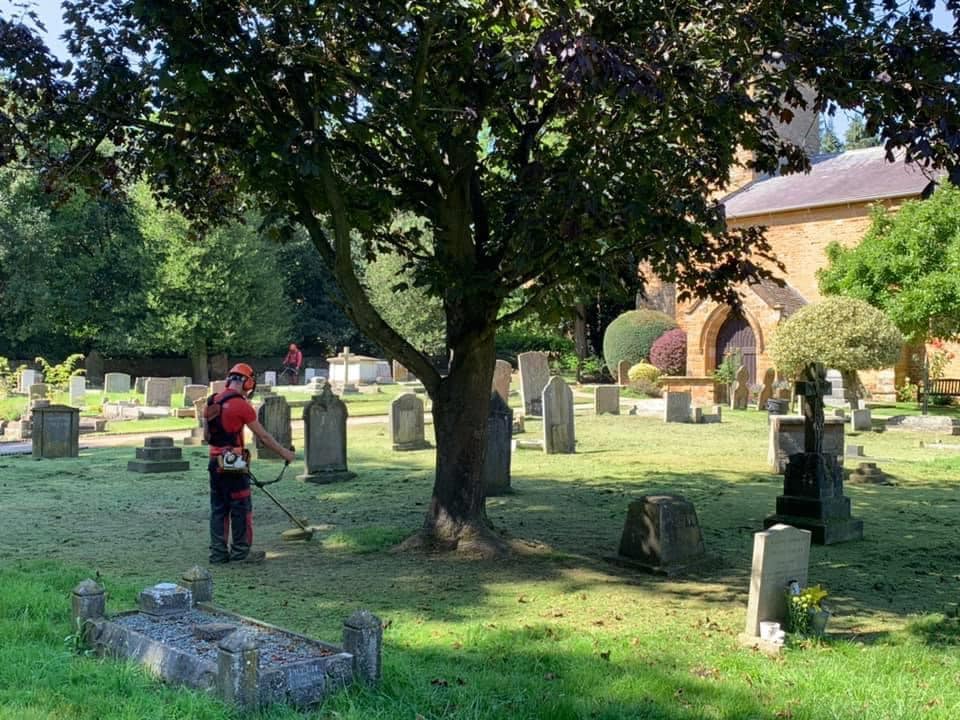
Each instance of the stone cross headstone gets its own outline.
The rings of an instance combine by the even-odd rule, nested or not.
[[[130,392],[131,384],[131,378],[129,374],[116,372],[114,373],[106,373],[104,376],[104,391],[108,393],[126,393]]]
[[[513,368],[511,364],[505,360],[498,359],[495,363],[492,385],[492,390],[498,393],[505,403],[509,403],[510,386]]]
[[[596,415],[607,414],[620,415],[620,385],[599,385],[594,388],[594,411]]]
[[[618,551],[620,558],[658,572],[671,574],[704,558],[705,550],[702,534],[693,504],[678,495],[643,496],[630,503]]]
[[[618,384],[624,386],[629,385],[630,381],[629,376],[629,371],[632,366],[629,360],[621,360],[617,366],[617,380]]]
[[[292,447],[291,410],[287,401],[282,395],[271,395],[264,398],[262,403],[258,410],[258,420],[281,446],[288,449]],[[258,459],[277,460],[281,458],[272,450],[264,445],[259,437],[255,437],[255,443]]]
[[[730,407],[733,409],[746,409],[749,401],[749,372],[746,367],[741,365],[738,369],[736,373],[735,379],[731,387],[730,400]]]
[[[424,403],[415,393],[407,392],[399,395],[391,403],[389,409],[389,416],[392,445],[393,449],[399,451],[408,451],[424,449],[431,446],[425,441],[424,418]]]
[[[344,346],[341,355],[343,359],[343,384],[341,388],[341,394],[351,394],[359,392],[357,388],[350,380],[350,365],[351,355],[349,346]]]
[[[481,475],[485,496],[503,495],[511,490],[511,439],[513,420],[513,412],[498,392],[492,392],[487,422],[486,449]]]
[[[767,410],[767,401],[773,398],[773,387],[775,380],[775,370],[769,367],[764,373],[761,390],[759,392],[757,400],[757,405],[759,410]]]
[[[151,377],[146,380],[144,393],[145,397],[144,404],[148,407],[157,407],[170,406],[173,389],[173,381],[169,378],[163,378]]]
[[[796,393],[803,399],[804,419],[804,451],[790,456],[784,472],[784,493],[776,498],[776,514],[765,519],[765,528],[783,522],[812,532],[812,541],[818,544],[831,544],[863,538],[863,521],[851,517],[851,502],[843,493],[842,447],[838,459],[836,455],[824,452],[824,432],[825,424],[823,395],[831,390],[825,378],[825,369],[822,364],[811,364],[804,371],[805,379],[796,384]]]
[[[308,482],[319,483],[330,483],[348,480],[357,477],[355,473],[349,471],[347,467],[347,422],[348,412],[345,403],[333,394],[329,383],[324,383],[319,393],[315,395],[303,410],[305,441],[304,455],[305,473],[297,478]]]
[[[542,394],[550,378],[548,357],[546,353],[535,351],[518,354],[518,366],[520,375],[521,395],[525,416],[540,416],[542,412]]]
[[[45,459],[67,457],[77,457],[79,453],[79,409],[64,405],[49,405],[44,407],[34,406],[32,416],[32,454],[34,459]]]
[[[669,391],[664,394],[664,423],[685,423],[690,422],[691,416],[691,393],[688,391]]]
[[[81,375],[74,375],[69,378],[69,401],[72,406],[80,406],[84,405],[86,390],[86,378]]]
[[[542,392],[542,419],[544,438],[544,451],[548,454],[575,453],[574,405],[572,391],[563,379],[558,376],[552,376]]]
[[[789,581],[797,581],[802,588],[807,582],[811,536],[809,531],[782,524],[775,524],[766,530],[755,534],[745,630],[743,639],[749,642],[759,639],[761,621],[787,622],[786,594]]]

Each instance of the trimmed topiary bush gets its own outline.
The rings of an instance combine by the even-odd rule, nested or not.
[[[637,363],[630,368],[628,372],[628,377],[631,382],[642,380],[652,383],[656,381],[661,374],[660,370],[652,364],[646,363]]]
[[[677,327],[676,323],[670,316],[658,311],[646,309],[625,312],[611,322],[604,333],[603,344],[604,360],[612,375],[616,375],[617,367],[621,361],[626,360],[632,364],[649,361],[651,347],[656,340],[667,331]]]
[[[650,362],[666,375],[682,375],[686,374],[687,339],[685,330],[678,328],[666,332],[658,338],[653,344],[650,351]]]

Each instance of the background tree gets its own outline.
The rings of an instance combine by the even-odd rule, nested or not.
[[[960,336],[960,189],[946,182],[927,200],[905,202],[895,214],[880,206],[875,209],[870,228],[861,242],[852,248],[844,248],[835,242],[827,248],[828,266],[818,273],[821,291],[827,294],[859,298],[884,311],[912,344],[936,338],[949,339]]]
[[[736,300],[733,280],[757,281],[774,262],[759,228],[725,228],[723,209],[709,198],[724,185],[742,147],[758,172],[802,170],[808,164],[801,148],[777,137],[775,122],[790,121],[807,85],[815,90],[815,111],[864,106],[868,131],[937,164],[953,162],[958,144],[957,40],[932,26],[931,0],[886,12],[866,3],[759,0],[755,3],[467,0],[455,3],[355,2],[167,2],[73,0],[66,6],[67,42],[77,61],[69,68],[54,60],[24,22],[0,20],[0,66],[8,72],[0,102],[9,119],[0,126],[0,162],[43,156],[46,175],[84,179],[103,189],[143,175],[157,193],[174,202],[194,221],[208,225],[241,211],[240,200],[259,204],[281,238],[301,225],[332,272],[356,327],[418,375],[432,398],[438,458],[432,498],[418,542],[496,553],[503,545],[489,530],[480,480],[496,330],[556,292],[567,294],[566,308],[629,257],[677,286],[681,294]],[[446,376],[381,317],[364,290],[357,268],[380,254],[399,254],[423,288],[443,302],[450,367]],[[393,225],[401,212],[422,217],[433,238]],[[525,301],[514,313],[500,313],[505,298],[519,289]],[[95,152],[104,138],[119,147],[112,156]],[[50,137],[62,141],[67,151],[51,159]]]
[[[855,371],[890,367],[898,360],[903,343],[903,336],[887,316],[881,311],[862,300],[843,297],[833,297],[804,307],[789,318],[778,327],[771,340],[770,353],[777,368],[788,377],[799,378],[804,368],[813,363],[823,363],[826,367],[839,370],[843,377],[846,398],[855,410],[859,405],[859,382]]]
[[[881,139],[876,135],[868,132],[864,119],[859,116],[854,116],[850,121],[848,126],[844,134],[844,140],[843,145],[845,150],[852,150],[873,147],[877,146],[881,144]]]
[[[254,217],[243,223],[232,222],[208,232],[206,237],[199,239],[192,236],[186,221],[179,213],[157,207],[144,186],[139,186],[134,194],[140,226],[150,252],[157,260],[157,283],[147,290],[144,318],[137,336],[138,348],[145,353],[187,354],[192,364],[192,375],[195,382],[208,383],[208,356],[213,353],[228,352],[241,355],[278,354],[288,341],[291,323],[291,313],[276,261],[276,247],[256,234]]]
[[[822,152],[829,154],[839,153],[844,151],[844,144],[836,134],[834,127],[833,118],[828,116],[821,116],[820,125],[820,148]]]

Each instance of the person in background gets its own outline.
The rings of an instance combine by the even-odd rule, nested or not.
[[[256,411],[250,401],[256,386],[254,370],[247,363],[236,363],[226,375],[226,386],[223,391],[208,398],[203,417],[204,436],[209,445],[210,515],[210,549],[209,562],[213,564],[232,562],[259,562],[265,558],[264,551],[251,551],[253,539],[253,521],[251,491],[250,454],[244,447],[244,428],[248,427],[266,446],[289,463],[295,459],[294,452],[280,445],[258,420]]]
[[[287,353],[283,361],[283,368],[280,375],[289,374],[291,384],[295,385],[299,385],[299,376],[303,361],[303,354],[295,343],[291,343]]]

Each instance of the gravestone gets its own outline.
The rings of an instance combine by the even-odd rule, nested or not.
[[[264,385],[275,386],[277,385],[277,375],[276,371],[265,371],[264,376]]]
[[[406,392],[399,395],[391,402],[389,410],[390,431],[393,450],[400,451],[411,451],[425,449],[431,447],[425,439],[424,422],[424,403],[415,393]]]
[[[175,376],[168,378],[171,382],[171,395],[177,395],[181,394],[186,386],[187,385],[192,383],[192,378],[188,376]]]
[[[204,411],[206,404],[206,397],[202,396],[193,402],[194,411],[197,421],[197,425],[191,428],[191,434],[183,440],[183,446],[192,446],[206,444],[203,437],[203,421]],[[207,386],[199,386],[205,389]]]
[[[209,394],[212,395],[218,394],[222,392],[226,389],[226,380],[217,380],[209,383]]]
[[[317,370],[311,367],[307,367],[304,371],[304,382],[308,383],[312,380],[317,376]]]
[[[601,415],[606,413],[616,415],[620,415],[620,389],[619,385],[599,385],[594,388],[594,414]]]
[[[44,383],[35,383],[29,386],[28,394],[30,400],[43,399],[48,398],[49,394],[49,386]]]
[[[767,401],[773,398],[774,391],[773,387],[775,380],[775,370],[769,367],[765,372],[763,377],[762,386],[758,394],[757,405],[759,410],[767,410]]]
[[[863,462],[858,464],[858,467],[849,474],[848,482],[855,484],[869,484],[888,485],[892,484],[888,475],[878,468],[875,462]]]
[[[769,621],[778,622],[785,626],[787,618],[786,593],[789,582],[796,581],[802,587],[807,584],[811,535],[809,531],[782,524],[775,524],[765,530],[754,534],[753,554],[745,629],[740,641],[753,645],[760,644],[760,622]]]
[[[18,392],[24,394],[28,394],[31,386],[40,383],[42,380],[42,376],[38,371],[30,369],[25,369],[20,372],[18,383]]]
[[[185,471],[190,469],[189,461],[182,459],[182,449],[174,446],[173,438],[161,436],[151,436],[144,439],[144,446],[135,450],[136,459],[128,462],[127,471],[145,474]]]
[[[525,416],[541,416],[543,411],[542,406],[542,394],[550,379],[548,357],[546,353],[535,351],[518,354],[518,366],[520,375],[521,395]]]
[[[805,433],[805,420],[803,416],[791,415],[778,415],[769,417],[768,463],[772,472],[783,473],[791,455],[804,451]],[[845,423],[843,418],[827,417],[824,421],[823,449],[825,453],[836,456],[838,463],[842,465],[845,445]]]
[[[104,379],[104,365],[103,356],[96,350],[91,350],[84,359],[85,376],[93,386],[98,386]]]
[[[104,391],[110,393],[129,393],[131,386],[131,379],[130,375],[125,373],[114,372],[104,374]]]
[[[543,415],[544,451],[548,454],[575,453],[575,436],[573,394],[568,385],[558,376],[552,376],[543,391],[541,404]]]
[[[704,424],[718,424],[722,423],[722,410],[723,406],[718,404],[711,407],[710,412],[702,411],[700,421]]]
[[[48,405],[44,407],[34,406],[31,419],[32,453],[34,459],[48,459],[64,457],[77,457],[79,453],[79,409],[64,405]]]
[[[858,445],[850,444],[846,446],[846,450],[845,455],[848,457],[864,457],[864,445]]]
[[[630,503],[618,550],[618,558],[652,571],[672,574],[703,559],[705,554],[705,548],[695,509],[691,503],[681,496],[665,494],[652,496],[644,496]]]
[[[135,379],[134,384],[134,390],[137,394],[141,394],[141,395],[145,393],[146,383],[149,378],[146,376],[140,376]]]
[[[264,399],[258,410],[258,420],[281,446],[288,449],[292,447],[291,413],[288,401],[281,395],[270,395]],[[274,451],[264,445],[259,437],[255,435],[255,443],[258,459],[275,460],[282,459]]]
[[[74,375],[69,378],[69,401],[72,406],[80,406],[84,405],[86,390],[86,377],[79,375]]]
[[[733,409],[746,409],[749,401],[749,372],[746,367],[741,365],[737,370],[735,379],[731,386],[730,395],[730,407]]]
[[[872,419],[871,410],[870,408],[852,410],[851,415],[852,430],[856,432],[872,430]]]
[[[492,392],[489,413],[487,420],[486,451],[481,473],[485,496],[503,495],[511,490],[511,439],[513,419],[513,412],[498,392]]]
[[[629,360],[621,360],[617,366],[617,381],[619,385],[626,386],[630,384],[629,371],[632,365]]]
[[[393,379],[397,382],[408,382],[414,380],[412,373],[403,365],[398,360],[393,360],[391,368]]]
[[[205,399],[209,389],[207,385],[193,384],[187,384],[183,390],[183,407],[192,407],[198,399]]]
[[[340,395],[359,393],[359,391],[355,384],[351,380],[351,360],[353,356],[350,351],[349,346],[344,346],[340,355],[343,362],[343,382],[340,388]],[[332,375],[332,366],[331,373]]]
[[[347,470],[347,422],[348,412],[345,403],[334,395],[329,384],[324,383],[320,392],[314,396],[303,410],[305,441],[304,457],[305,471],[298,479],[314,483],[330,483],[344,481],[354,478],[356,474]]]
[[[498,359],[495,363],[492,385],[492,390],[499,394],[505,403],[509,403],[510,386],[513,369],[511,364],[507,361]]]
[[[146,380],[145,387],[145,397],[144,404],[148,407],[161,407],[170,406],[173,389],[173,381],[169,378],[161,378],[151,377]]]
[[[812,542],[825,545],[863,538],[863,521],[851,517],[851,502],[843,493],[842,447],[838,455],[824,450],[824,429],[825,425],[823,395],[830,390],[825,378],[825,369],[819,363],[807,367],[804,372],[804,380],[796,384],[796,393],[803,399],[804,415],[804,450],[790,455],[784,474],[784,493],[776,498],[776,514],[765,519],[764,525],[786,524],[812,531]]]
[[[691,393],[688,391],[669,391],[664,394],[664,423],[685,423],[690,422],[691,416]]]

